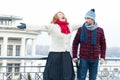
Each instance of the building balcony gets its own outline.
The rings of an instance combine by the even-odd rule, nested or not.
[[[23,66],[17,65],[13,65],[1,66],[0,64],[0,80],[43,80],[43,72],[44,70],[47,57],[38,57],[40,56],[34,57],[29,57],[13,56],[0,56],[0,62],[4,61],[2,60],[13,61],[22,61]],[[120,80],[120,58],[115,59],[117,58],[111,59],[112,58],[107,58],[105,62],[105,64],[101,65],[99,65],[98,71],[97,80]],[[74,64],[74,68],[76,76],[76,80],[77,80],[77,68],[75,62]],[[26,64],[26,62],[28,62],[30,61],[32,63]],[[86,80],[88,80],[88,76],[89,78],[88,74]]]

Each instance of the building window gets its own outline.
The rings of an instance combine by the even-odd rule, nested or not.
[[[2,70],[2,64],[0,64],[0,73]]]
[[[0,57],[1,55],[1,44],[0,46]]]
[[[20,56],[20,45],[16,45],[16,56]]]
[[[8,45],[7,50],[7,56],[12,56],[13,54],[13,45]]]
[[[7,64],[7,75],[9,75],[13,72],[16,72],[14,74],[15,76],[19,75],[20,69],[20,64],[19,63],[17,64]]]
[[[7,64],[7,75],[11,75],[10,74],[12,71],[12,64]]]
[[[19,75],[20,69],[20,64],[15,64],[15,75]]]
[[[3,19],[0,19],[0,25],[3,25]]]
[[[10,18],[8,21],[8,25],[12,25],[12,20]]]

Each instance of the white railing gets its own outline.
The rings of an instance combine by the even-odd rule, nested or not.
[[[32,66],[16,66],[14,67],[18,67],[24,71],[12,72],[0,72],[0,80],[30,80],[31,77],[32,79],[33,80],[43,80],[42,75],[43,77],[43,72],[45,65],[41,65],[37,66],[39,65],[36,65]],[[109,58],[107,58],[105,62],[105,64],[101,65],[99,65],[98,74],[97,80],[120,80],[120,67],[119,62],[120,64],[120,59],[118,58],[113,58],[115,59]],[[0,56],[1,63],[2,61],[3,60],[23,60],[25,61],[30,60],[34,61],[39,60],[39,62],[43,62],[44,59],[46,62],[47,57],[37,57],[39,56],[35,57],[29,57],[13,56]],[[12,67],[10,66],[0,66],[1,70],[5,68]],[[31,71],[27,71],[25,70],[30,68],[32,68],[32,70],[36,69],[37,69],[37,71],[33,71],[29,70]],[[75,73],[77,69],[75,63],[74,65]],[[87,76],[86,80],[88,80],[88,77],[90,76]]]

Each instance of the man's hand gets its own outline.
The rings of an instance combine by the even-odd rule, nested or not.
[[[102,57],[100,60],[100,65],[102,65],[105,61]]]

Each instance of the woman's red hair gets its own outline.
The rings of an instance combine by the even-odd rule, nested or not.
[[[64,13],[60,11],[56,13],[53,17],[53,18],[51,22],[51,23],[55,24],[59,18],[58,15],[58,13],[60,13],[64,14]],[[66,16],[65,18],[65,22],[67,22],[68,24]]]

